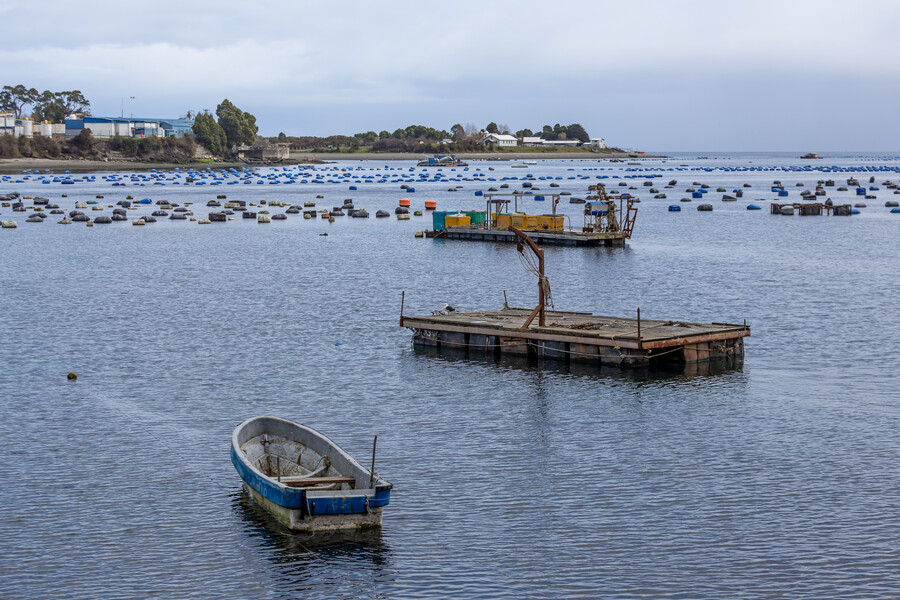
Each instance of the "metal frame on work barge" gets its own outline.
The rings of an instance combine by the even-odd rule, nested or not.
[[[602,316],[581,312],[545,311],[546,326],[533,324],[533,313],[530,309],[505,307],[499,310],[462,313],[453,312],[411,317],[403,316],[401,307],[400,326],[414,330],[413,343],[422,346],[474,350],[499,357],[508,355],[588,363],[625,368],[644,367],[659,363],[692,363],[743,358],[743,338],[751,335],[748,325],[718,323],[704,324],[640,319],[639,311],[636,319]]]

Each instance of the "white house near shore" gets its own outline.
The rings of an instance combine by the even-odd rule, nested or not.
[[[514,136],[506,134],[501,134],[485,133],[483,140],[484,145],[494,145],[504,147],[514,147],[518,146],[518,139]]]
[[[576,139],[566,139],[564,140],[542,140],[543,143],[541,145],[544,147],[576,147],[581,145],[580,140]]]

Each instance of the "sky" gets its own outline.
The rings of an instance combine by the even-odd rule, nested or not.
[[[900,151],[900,59],[900,3],[895,0],[661,1],[552,0],[352,1],[247,1],[63,2],[0,3],[0,22],[25,26],[5,26],[0,44],[0,86],[21,84],[41,90],[82,90],[97,116],[171,117],[214,107],[225,98],[256,116],[261,135],[323,135],[390,130],[416,123],[448,131],[454,123],[484,127],[490,122],[508,125],[512,130],[575,122],[613,146],[649,151]]]

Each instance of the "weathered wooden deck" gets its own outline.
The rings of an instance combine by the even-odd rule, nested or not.
[[[546,327],[540,327],[533,322],[527,329],[521,328],[532,310],[519,308],[506,308],[500,310],[407,317],[402,315],[400,325],[414,331],[413,343],[425,346],[462,348],[501,355],[519,355],[629,367],[646,366],[656,361],[686,363],[743,357],[743,338],[750,335],[750,328],[744,325],[718,323],[706,324],[600,316],[589,313],[546,311]]]
[[[600,246],[624,246],[626,237],[625,233],[587,233],[569,229],[561,231],[540,231],[530,230],[526,232],[538,245]],[[517,241],[517,235],[504,229],[477,227],[449,227],[444,231],[426,231],[426,237],[476,241],[508,242],[513,243]]]

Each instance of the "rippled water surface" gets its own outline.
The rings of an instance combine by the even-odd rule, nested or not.
[[[596,161],[550,161],[525,169],[475,162],[468,171],[447,171],[448,182],[410,183],[417,191],[406,195],[398,186],[412,163],[360,164],[390,175],[385,183],[114,187],[101,180],[64,186],[30,181],[0,184],[0,191],[46,196],[66,210],[100,193],[111,203],[130,195],[195,203],[197,215],[216,196],[340,205],[345,197],[373,213],[408,195],[419,209],[427,197],[443,208],[483,208],[473,191],[499,185],[501,177],[560,176],[558,190],[584,196],[589,180],[569,178],[609,175],[608,186],[627,181],[642,200],[634,237],[621,249],[547,248],[547,268],[557,309],[647,318],[743,322],[753,330],[741,370],[702,373],[601,370],[413,350],[410,332],[398,327],[401,290],[407,314],[424,314],[447,302],[461,310],[534,305],[536,281],[519,264],[513,246],[419,239],[430,219],[338,219],[334,224],[294,217],[262,226],[248,220],[205,225],[164,220],[144,227],[23,222],[26,214],[0,209],[0,218],[20,221],[18,229],[0,231],[0,565],[4,593],[14,598],[894,598],[900,593],[900,386],[896,353],[900,215],[891,214],[883,202],[897,197],[881,183],[898,173],[874,173],[877,198],[853,217],[780,217],[767,214],[772,180],[779,179],[796,199],[801,190],[833,177],[839,186],[853,174],[868,186],[869,173],[730,171],[718,167],[802,164],[784,157],[686,157],[641,166]],[[250,416],[271,414],[311,424],[361,459],[378,434],[378,472],[395,484],[382,531],[362,534],[289,535],[243,494],[228,455],[231,429]],[[713,213],[666,211],[694,181],[710,184]],[[854,169],[900,166],[894,158],[831,156],[826,163]],[[722,203],[719,185],[729,190],[752,183],[739,202]],[[858,201],[851,191],[828,193],[836,203]],[[581,206],[565,203],[559,207],[579,224]],[[547,202],[524,201],[528,211],[548,212]],[[464,181],[480,169],[498,182]],[[653,200],[645,175],[669,198]]]

